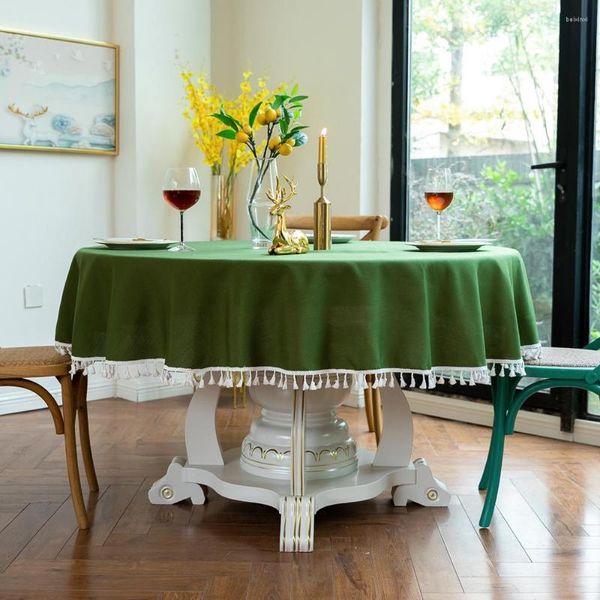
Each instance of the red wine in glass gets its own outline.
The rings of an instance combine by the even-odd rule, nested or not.
[[[201,192],[198,174],[194,168],[182,167],[168,169],[165,175],[163,186],[163,199],[180,213],[180,243],[170,249],[173,251],[193,251],[193,248],[184,243],[183,217],[184,212],[196,204],[200,197]]]
[[[163,196],[167,203],[178,210],[184,211],[190,208],[196,204],[200,197],[201,191],[199,190],[173,189],[171,190],[163,190]]]

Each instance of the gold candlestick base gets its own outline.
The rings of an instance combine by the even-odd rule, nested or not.
[[[322,196],[314,203],[314,250],[331,250],[331,202],[326,198]]]
[[[324,195],[324,189],[327,179],[327,164],[320,161],[317,165],[317,178],[321,188],[321,192],[320,196],[314,204],[314,250],[331,250],[331,203]]]

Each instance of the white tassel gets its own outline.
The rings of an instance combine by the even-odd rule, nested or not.
[[[208,384],[210,385],[214,385],[215,383],[214,378],[214,374],[212,370],[210,372],[210,376]]]
[[[403,372],[400,372],[400,386],[401,388],[405,388],[406,386],[405,379],[404,381],[404,376]]]
[[[410,387],[413,388],[415,387],[415,384],[414,373],[411,373]]]
[[[309,385],[310,390],[317,390],[317,386],[315,382],[315,377],[314,374],[311,378],[310,387]]]
[[[460,385],[466,385],[466,380],[465,382],[463,371],[461,371],[460,374]]]
[[[326,376],[325,388],[327,389],[331,388],[331,385],[330,376],[328,372]]]
[[[271,379],[269,383],[271,385],[275,385],[276,378],[276,374],[274,371]]]
[[[283,382],[281,388],[283,390],[287,390],[288,388],[288,377],[286,376],[283,377]]]
[[[297,377],[295,376],[293,376],[293,388],[294,390],[298,390],[299,388],[297,381]]]
[[[420,386],[418,387],[421,389],[426,389],[426,376],[424,375],[422,375],[422,381]]]
[[[303,382],[302,389],[305,391],[309,389],[309,385],[306,376],[303,377]]]
[[[389,386],[390,388],[394,388],[395,386],[395,381],[396,377],[394,373],[391,373],[390,376]]]
[[[256,386],[260,385],[259,374],[258,376],[258,371],[255,371],[254,374],[253,382],[251,383]]]
[[[429,376],[429,382],[428,386],[430,390],[431,389],[435,388],[436,384],[436,378],[434,373],[430,371]]]
[[[335,389],[339,389],[340,385],[339,376],[339,374],[336,374],[336,378],[335,382],[332,387]]]
[[[469,381],[469,385],[471,386],[474,386],[475,384],[474,375],[472,371],[471,374]]]

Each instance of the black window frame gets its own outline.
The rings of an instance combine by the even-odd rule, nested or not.
[[[564,168],[556,169],[553,284],[552,345],[567,347],[583,347],[589,340],[589,328],[593,187],[596,50],[598,0],[561,0],[560,11],[558,85],[558,117],[556,161],[564,163]],[[393,2],[392,83],[390,213],[390,239],[406,241],[408,230],[408,194],[410,123],[410,20],[412,0]],[[560,389],[547,394],[537,394],[528,401],[526,407],[560,415],[562,431],[573,431],[575,417],[600,421],[600,416],[590,414],[587,409],[587,393],[578,390]],[[439,392],[491,400],[489,386],[440,386]]]

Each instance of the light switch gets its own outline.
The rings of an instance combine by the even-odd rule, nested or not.
[[[43,306],[43,287],[40,285],[29,285],[24,288],[24,304],[25,308],[37,308]]]

